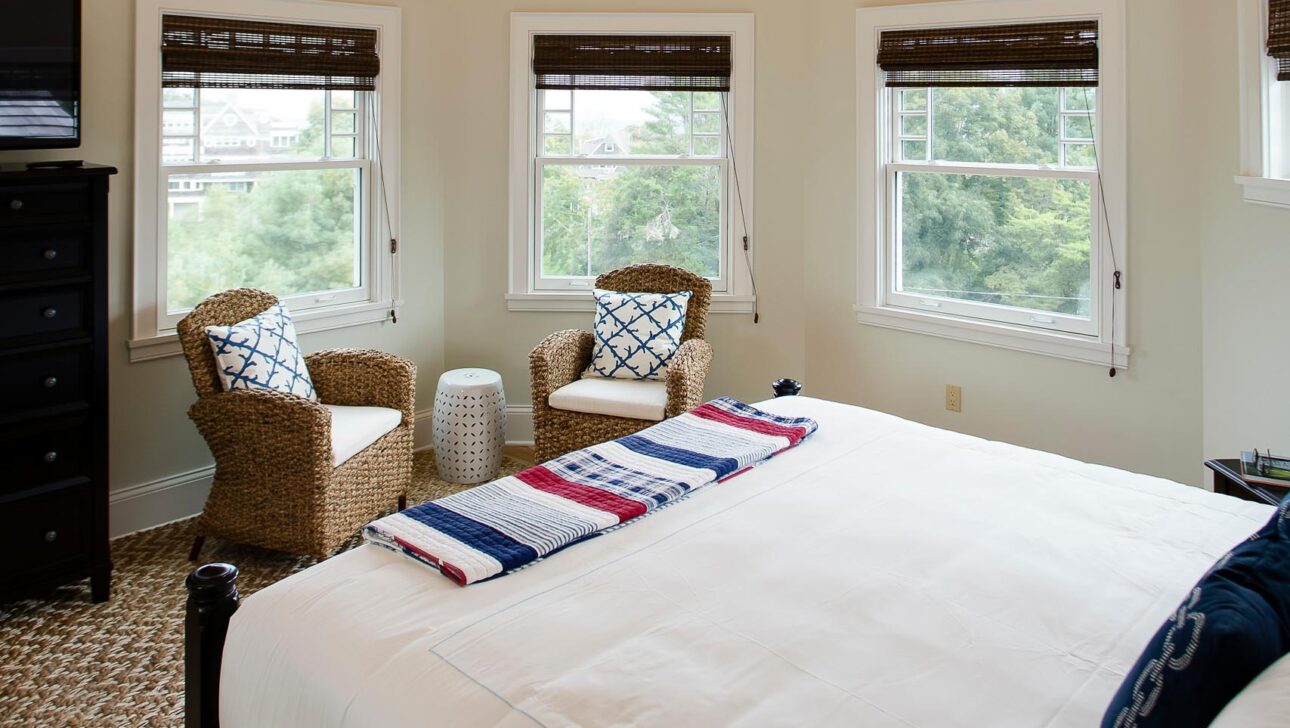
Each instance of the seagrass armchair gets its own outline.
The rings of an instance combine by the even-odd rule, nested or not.
[[[415,366],[400,357],[373,350],[332,349],[304,357],[320,402],[266,388],[223,390],[205,327],[232,325],[265,311],[278,303],[274,295],[251,289],[235,289],[208,297],[178,324],[177,330],[198,397],[187,413],[211,449],[216,465],[213,483],[197,525],[190,560],[197,559],[206,536],[323,559],[363,525],[397,504],[402,509],[411,482],[415,383]]]
[[[538,463],[584,447],[629,435],[668,417],[674,417],[703,403],[704,384],[714,353],[704,338],[706,318],[711,298],[711,284],[707,279],[675,267],[644,263],[608,272],[596,278],[595,288],[628,292],[669,293],[691,291],[680,346],[668,364],[664,381],[639,381],[581,377],[591,362],[595,339],[592,332],[572,329],[553,333],[537,345],[530,354],[531,390],[535,435],[535,456]]]

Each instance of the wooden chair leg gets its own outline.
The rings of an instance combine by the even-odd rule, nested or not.
[[[201,535],[197,535],[194,539],[188,558],[189,561],[196,561],[198,558],[205,541],[205,536]]]
[[[407,507],[407,498],[406,494],[403,494],[398,497],[397,506],[398,510],[401,511],[405,510]]]

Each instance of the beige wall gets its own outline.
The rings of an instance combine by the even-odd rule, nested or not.
[[[1252,446],[1286,446],[1290,432],[1280,374],[1290,357],[1290,338],[1276,329],[1286,297],[1281,271],[1290,262],[1289,213],[1245,205],[1231,179],[1237,165],[1235,9],[1209,0],[1129,0],[1130,151],[1129,334],[1134,353],[1131,368],[1112,381],[1101,367],[858,325],[855,320],[855,0],[709,0],[663,6],[644,0],[533,2],[525,0],[401,0],[404,11],[403,168],[403,278],[406,303],[399,325],[372,325],[304,336],[306,349],[343,345],[378,347],[410,357],[419,364],[420,409],[428,408],[437,376],[445,367],[484,366],[501,371],[512,403],[528,403],[526,353],[542,336],[559,328],[588,326],[590,315],[507,312],[504,298],[507,276],[508,31],[510,11],[752,11],[757,22],[756,258],[762,317],[756,326],[747,315],[712,315],[709,333],[717,354],[707,393],[762,399],[772,378],[787,375],[805,379],[808,393],[869,406],[923,422],[1199,484],[1199,459]],[[121,168],[113,186],[111,318],[112,486],[117,491],[209,465],[209,454],[184,414],[193,394],[181,359],[128,364],[131,239],[133,0],[86,0],[85,145],[78,152],[7,153],[0,161],[77,156]],[[964,387],[964,413],[945,412],[942,393],[947,382]]]

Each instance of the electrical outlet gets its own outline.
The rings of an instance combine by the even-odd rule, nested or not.
[[[962,412],[962,391],[960,386],[956,385],[946,385],[946,391],[945,404],[946,410],[953,412]]]

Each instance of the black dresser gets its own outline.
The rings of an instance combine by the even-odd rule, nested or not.
[[[105,601],[109,597],[111,565],[108,536],[107,226],[108,181],[115,168],[87,164],[78,168],[29,170],[24,166],[0,166],[0,599],[8,599],[90,576],[93,601]]]

